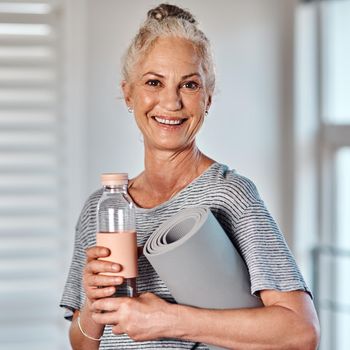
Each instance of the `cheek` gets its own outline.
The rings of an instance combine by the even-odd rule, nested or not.
[[[157,103],[158,99],[158,94],[147,91],[141,91],[137,94],[137,98],[134,100],[138,102],[135,105],[135,109],[137,109],[139,108],[143,110],[149,108],[151,108]]]
[[[201,95],[196,95],[198,96],[186,96],[183,101],[184,101],[184,105],[191,109],[192,113],[197,114],[195,115],[200,114],[200,115],[204,113],[206,105],[206,100],[205,96]]]

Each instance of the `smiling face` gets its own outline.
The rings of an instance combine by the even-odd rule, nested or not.
[[[176,151],[185,148],[193,143],[194,139],[204,120],[205,111],[209,108],[211,97],[208,93],[206,87],[205,74],[202,67],[202,61],[189,41],[178,38],[162,38],[157,40],[152,49],[148,52],[147,56],[137,64],[129,81],[122,84],[125,100],[128,106],[133,108],[137,124],[143,135],[146,146],[160,149]]]

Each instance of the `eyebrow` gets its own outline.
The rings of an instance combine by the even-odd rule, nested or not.
[[[199,76],[197,77],[201,78],[201,75],[197,72],[193,72],[195,73],[192,73],[182,76],[181,79],[185,79],[189,78],[193,76]],[[158,73],[157,73],[150,71],[146,73],[141,76],[144,77],[147,75],[152,75],[156,76],[160,78],[164,78],[164,76]]]

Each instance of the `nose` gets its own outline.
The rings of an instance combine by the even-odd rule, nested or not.
[[[179,88],[171,87],[167,87],[162,90],[160,98],[160,103],[162,108],[169,111],[177,111],[182,109],[183,105],[181,95],[178,89]]]

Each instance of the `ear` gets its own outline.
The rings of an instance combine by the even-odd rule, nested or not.
[[[131,84],[125,80],[122,80],[121,84],[122,92],[123,90],[124,99],[128,107],[132,107],[133,103],[132,96],[132,91]]]
[[[212,101],[212,95],[209,95],[208,98],[206,105],[206,111],[209,111]]]

